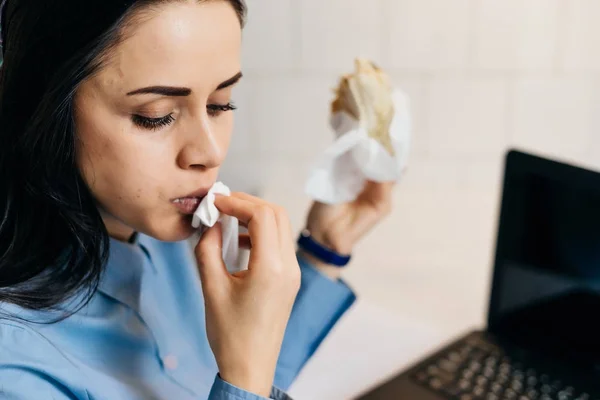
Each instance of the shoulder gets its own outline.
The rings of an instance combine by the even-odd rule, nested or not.
[[[14,319],[0,319],[0,367],[7,364],[25,366],[29,363],[43,364],[47,360],[53,363],[59,363],[65,366],[72,364],[64,353],[47,338],[30,324]]]
[[[76,382],[84,382],[76,366],[64,353],[42,334],[26,323],[15,320],[0,319],[0,381],[2,381],[2,393],[15,393],[21,395],[53,394],[60,398],[88,399],[87,391]]]

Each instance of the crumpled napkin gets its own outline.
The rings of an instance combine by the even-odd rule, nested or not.
[[[235,272],[240,269],[238,265],[239,247],[239,223],[237,218],[220,213],[214,203],[215,199],[215,194],[219,194],[227,196],[231,196],[231,191],[226,185],[221,182],[216,182],[211,188],[198,207],[193,216],[192,224],[193,228],[212,227],[220,220],[222,227],[223,244],[222,251],[223,259],[227,267],[230,272]]]
[[[379,182],[399,181],[408,163],[411,138],[411,122],[408,97],[401,91],[392,87],[386,74],[368,60],[356,59],[356,73],[343,77],[337,91],[337,96],[333,103],[330,124],[337,137],[334,142],[317,161],[310,174],[305,189],[308,195],[315,200],[328,204],[335,204],[353,201],[358,197],[367,180]]]

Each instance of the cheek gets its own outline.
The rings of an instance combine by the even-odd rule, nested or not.
[[[167,188],[169,169],[165,167],[167,160],[162,158],[160,154],[149,153],[142,149],[111,140],[112,141],[95,141],[94,149],[86,151],[85,147],[90,147],[90,142],[85,146],[80,158],[85,175],[85,179],[101,211],[135,230],[163,240],[181,240],[191,233],[191,226],[182,223],[182,219],[169,204]]]
[[[161,154],[155,154],[149,149],[145,149],[135,140],[135,136],[118,127],[111,127],[95,124],[93,129],[85,129],[85,125],[79,130],[80,144],[78,148],[78,160],[84,179],[101,207],[112,214],[135,213],[135,208],[142,206],[151,199],[146,192],[156,192],[157,188],[153,188],[160,177],[161,169],[157,167],[162,164]]]

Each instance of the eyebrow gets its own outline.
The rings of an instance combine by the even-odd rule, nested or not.
[[[238,82],[243,76],[242,72],[238,72],[236,75],[231,78],[230,78],[218,85],[217,90],[221,90],[229,87],[232,86]]]
[[[192,90],[188,88],[180,87],[156,86],[147,87],[138,89],[127,93],[127,96],[142,94],[156,94],[165,96],[178,97],[188,96],[191,94]]]
[[[164,96],[175,97],[182,97],[189,96],[192,92],[191,88],[180,87],[158,86],[152,86],[148,87],[137,89],[128,93],[127,92],[127,96],[142,94],[155,94]],[[236,75],[219,84],[216,90],[222,90],[231,86],[237,83],[243,76],[242,72],[238,72]]]

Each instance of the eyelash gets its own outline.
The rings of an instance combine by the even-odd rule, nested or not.
[[[132,117],[132,121],[138,126],[145,129],[152,130],[157,130],[161,128],[169,125],[173,123],[175,119],[171,113],[163,117],[156,118],[152,118],[146,117],[140,115],[134,114]],[[235,110],[238,108],[232,103],[228,103],[224,105],[216,104],[207,105],[207,109],[208,115],[212,117],[218,117],[221,113]]]
[[[207,106],[207,109],[209,116],[215,117],[219,115],[223,112],[233,111],[237,109],[237,107],[231,102],[228,103],[224,105],[215,104],[211,104]]]
[[[150,118],[139,115],[133,115],[132,120],[136,125],[142,128],[150,130],[156,130],[169,125],[175,120],[172,114],[165,115],[167,116],[156,118]]]

